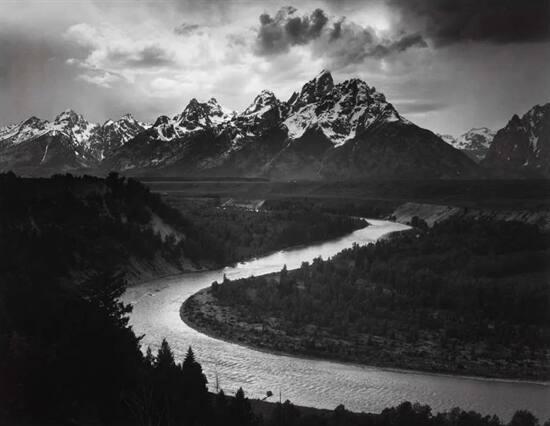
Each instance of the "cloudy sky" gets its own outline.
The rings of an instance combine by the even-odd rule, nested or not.
[[[72,108],[94,121],[116,118],[129,111],[140,120],[151,121],[161,114],[173,115],[181,111],[193,96],[204,101],[213,96],[223,105],[236,110],[243,110],[261,89],[271,89],[280,99],[286,99],[305,82],[325,68],[331,71],[336,81],[358,76],[385,94],[403,115],[418,124],[439,132],[458,134],[476,126],[502,127],[514,113],[522,114],[535,104],[550,102],[550,0],[324,0],[318,1],[230,0],[0,0],[0,125],[20,121],[32,115],[50,119],[66,108]]]

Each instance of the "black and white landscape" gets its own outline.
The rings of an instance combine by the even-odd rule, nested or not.
[[[24,426],[61,425],[226,426],[550,426],[550,23],[549,0],[306,0],[298,2],[196,0],[140,1],[0,0],[0,424]]]

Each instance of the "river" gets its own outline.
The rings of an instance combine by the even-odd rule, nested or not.
[[[275,396],[270,400],[278,400],[280,391],[283,400],[287,399],[299,405],[333,409],[340,404],[353,411],[378,412],[387,407],[396,405],[406,400],[430,405],[434,412],[450,409],[457,406],[467,410],[474,410],[484,414],[496,414],[507,421],[517,409],[529,409],[543,422],[550,418],[550,386],[546,384],[499,380],[492,380],[394,370],[328,361],[306,359],[263,352],[212,338],[198,332],[182,322],[179,315],[180,306],[191,295],[226,275],[231,279],[264,274],[278,271],[286,264],[289,269],[297,268],[305,261],[310,261],[319,256],[326,259],[354,243],[367,244],[391,232],[406,229],[405,225],[386,221],[370,220],[371,226],[356,231],[344,237],[323,243],[281,251],[219,270],[184,274],[173,278],[160,279],[129,288],[121,299],[134,307],[129,321],[137,335],[144,335],[142,343],[156,351],[163,337],[167,339],[178,359],[183,357],[188,347],[192,347],[206,374],[212,390],[218,376],[218,384],[228,393],[233,393],[242,386],[249,398],[262,398],[269,389]]]

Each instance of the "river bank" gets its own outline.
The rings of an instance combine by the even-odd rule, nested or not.
[[[405,343],[391,340],[379,336],[351,335],[345,339],[324,329],[311,325],[306,325],[291,335],[278,327],[278,319],[272,317],[254,322],[248,322],[246,314],[233,307],[219,305],[210,288],[205,288],[188,298],[180,307],[180,318],[189,326],[211,337],[259,350],[301,357],[351,363],[391,369],[493,379],[514,380],[547,384],[550,379],[550,371],[544,360],[532,360],[524,365],[506,360],[477,359],[469,361],[466,357],[461,357],[459,363],[447,353],[438,352],[436,345],[426,341]],[[462,355],[467,351],[463,348],[459,348],[455,351]],[[277,274],[270,274],[266,277],[276,278]]]

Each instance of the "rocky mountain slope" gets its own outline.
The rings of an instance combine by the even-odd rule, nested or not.
[[[45,166],[38,155],[28,156],[27,150],[42,152],[49,145],[28,146],[15,150],[21,141],[36,141],[38,135],[49,134],[55,129],[73,141],[74,152],[65,154],[64,168],[93,167],[99,173],[114,170],[136,175],[146,174],[184,176],[202,175],[215,176],[264,176],[276,179],[315,179],[402,178],[461,178],[478,175],[479,169],[475,163],[428,130],[420,128],[401,116],[383,94],[359,79],[352,79],[336,84],[328,71],[324,71],[307,83],[286,102],[279,100],[271,91],[262,91],[244,111],[237,113],[224,109],[213,97],[205,103],[192,99],[182,113],[172,117],[160,116],[149,129],[129,117],[114,130],[110,132],[111,120],[101,126],[89,124],[76,114],[64,113],[52,124],[38,120],[31,130],[13,128],[1,131],[0,135],[13,135],[0,138],[6,147],[1,152],[0,168],[35,165]],[[59,166],[54,160],[49,165]]]
[[[543,105],[538,105],[534,107],[521,117],[514,115],[504,128],[497,132],[482,165],[492,169],[499,173],[516,172],[550,177],[550,103]]]
[[[456,138],[451,135],[439,135],[443,140],[455,148],[463,152],[478,163],[483,160],[495,135],[495,132],[485,127],[474,128]]]

